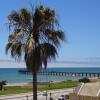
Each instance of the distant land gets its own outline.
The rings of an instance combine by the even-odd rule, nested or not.
[[[71,67],[100,67],[100,61],[53,61],[49,63],[48,62],[48,67],[57,67],[55,68],[60,67],[68,67],[66,68]],[[18,62],[13,60],[0,60],[0,68],[25,68],[25,62],[23,61]]]

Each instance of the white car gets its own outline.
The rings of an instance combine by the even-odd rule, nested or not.
[[[48,96],[48,95],[47,91],[43,91],[43,95],[42,93],[43,96]]]
[[[62,98],[61,96],[57,99],[60,100],[65,100],[63,96]]]
[[[60,100],[68,100],[69,99],[69,95],[62,95],[57,99]]]

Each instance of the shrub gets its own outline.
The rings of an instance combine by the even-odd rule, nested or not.
[[[79,82],[87,83],[90,82],[90,79],[86,78],[82,78],[78,80],[80,81]]]
[[[3,90],[4,85],[6,85],[6,81],[1,81],[0,84],[0,90]]]

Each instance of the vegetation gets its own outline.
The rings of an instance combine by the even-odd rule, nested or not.
[[[87,83],[90,82],[90,79],[86,78],[81,78],[83,79],[79,79],[79,82]]]
[[[41,84],[38,84],[38,90],[47,90],[45,89],[50,90],[59,89],[70,88],[75,87],[80,83],[77,81],[63,81],[61,82],[51,83],[45,84],[47,83],[43,84],[45,83]]]
[[[6,85],[6,81],[1,81],[0,84],[0,90],[2,91],[4,89],[4,85]]]
[[[38,83],[37,87],[38,89],[38,91],[42,91],[49,90],[61,89],[70,88],[76,87],[81,83],[79,81],[75,81],[69,80],[67,81],[58,82],[52,83]],[[6,88],[2,91],[0,91],[0,95],[6,95],[13,94],[22,93],[31,92],[32,90],[32,86],[9,86],[5,87]],[[100,79],[98,79],[93,81],[89,81],[92,82],[98,82],[96,81]]]
[[[52,90],[59,89],[70,88],[75,87],[80,83],[77,81],[62,81],[64,82],[60,82],[45,84],[47,83],[43,84],[45,83],[38,84],[38,91],[43,91],[47,89],[48,90]],[[4,91],[0,91],[0,95],[14,94],[20,93],[31,92],[32,91],[32,87],[30,86],[8,86],[10,87],[5,87],[5,90]]]
[[[58,28],[59,24],[55,14],[55,11],[47,7],[39,6],[37,6],[34,10],[32,7],[32,11],[27,10],[29,9],[23,8],[18,11],[13,11],[8,17],[9,25],[11,32],[10,36],[9,34],[8,42],[6,48],[6,54],[9,50],[10,52],[12,57],[16,59],[20,60],[21,55],[24,54],[24,56],[26,64],[28,70],[32,72],[33,78],[33,88],[34,96],[33,100],[37,100],[37,71],[44,65],[45,69],[47,66],[47,62],[53,58],[55,59],[55,58],[57,54],[57,49],[60,44],[61,40],[64,40],[64,35],[63,31]]]
[[[5,87],[4,91],[0,91],[0,95],[6,95],[13,94],[24,93],[32,91],[32,87],[26,86],[27,87],[23,86],[8,86],[6,87]]]

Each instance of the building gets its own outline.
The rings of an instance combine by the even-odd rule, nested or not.
[[[99,82],[97,83],[83,83],[79,85],[79,86],[74,89],[73,93],[70,93],[69,97],[70,95],[70,100],[100,100],[100,83]]]

